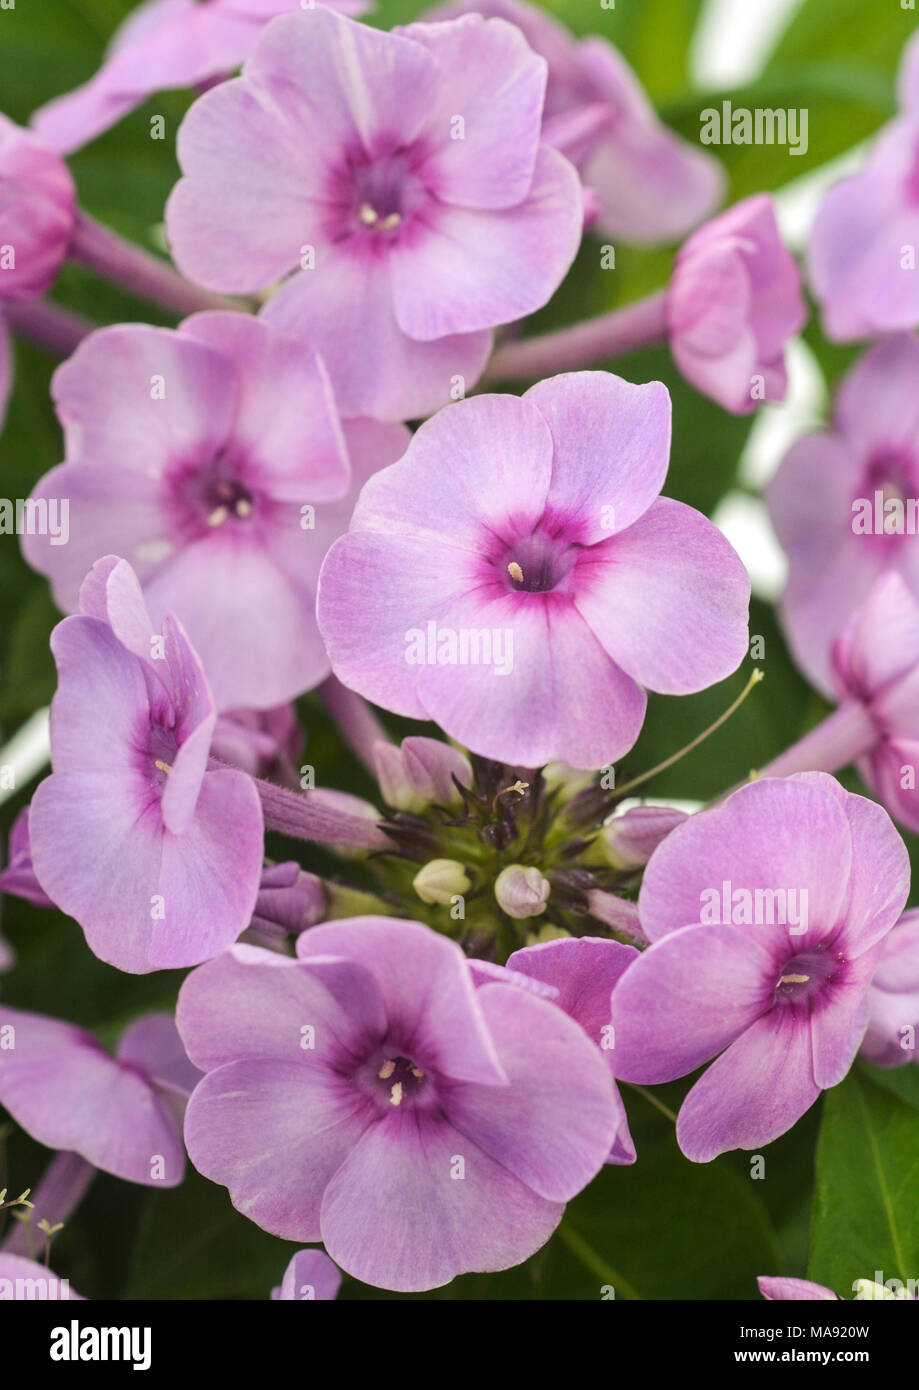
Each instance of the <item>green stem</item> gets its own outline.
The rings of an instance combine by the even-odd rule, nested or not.
[[[610,1284],[617,1293],[622,1292],[628,1300],[641,1301],[641,1296],[629,1282],[600,1256],[580,1233],[575,1230],[568,1222],[563,1221],[559,1226],[556,1233],[585,1266],[598,1276],[604,1284]]]
[[[716,720],[680,750],[646,772],[632,779],[623,785],[615,788],[618,797],[622,796],[680,760],[692,751],[704,741],[731,717],[745,700],[753,687],[763,679],[763,672],[756,668],[753,672],[742,692]]]
[[[327,907],[325,920],[329,921],[365,915],[378,916],[398,915],[398,909],[375,894],[327,880],[323,882],[327,897]]]
[[[677,1116],[662,1102],[650,1091],[643,1086],[636,1083],[617,1081],[620,1086],[624,1085],[642,1095],[645,1100],[657,1109],[673,1123],[676,1124]]]

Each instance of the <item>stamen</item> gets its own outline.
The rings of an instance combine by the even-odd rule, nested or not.
[[[508,564],[507,569],[509,576],[517,583],[522,583],[524,578],[523,572],[521,567],[517,562],[513,561]]]
[[[156,769],[160,770],[166,774],[170,774],[172,770],[172,766],[161,760],[156,760],[154,765]]]
[[[369,203],[365,203],[360,206],[358,213],[359,220],[366,226],[375,226],[379,220],[378,213]]]
[[[396,1064],[394,1060],[385,1060],[380,1068],[378,1072],[378,1078],[386,1080],[391,1076],[395,1070]]]
[[[229,516],[229,511],[226,506],[220,505],[211,512],[207,519],[207,524],[211,527],[216,527],[225,523]]]
[[[409,1070],[412,1076],[419,1080],[423,1079],[424,1075],[424,1070],[414,1065],[412,1065]]]
[[[403,1092],[403,1087],[401,1082],[396,1082],[391,1089],[390,1103],[395,1106],[401,1105]]]
[[[794,984],[809,982],[810,976],[803,974],[789,974],[780,977],[779,984],[795,983]]]
[[[251,501],[246,498],[241,498],[236,502],[235,511],[237,516],[241,518],[248,518],[252,513],[253,508]]]
[[[379,222],[380,230],[386,231],[391,230],[401,225],[402,221],[401,215],[396,212],[392,212]]]

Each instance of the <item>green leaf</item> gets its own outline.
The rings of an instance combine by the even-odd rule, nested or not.
[[[702,0],[642,0],[641,5],[605,3],[600,0],[545,0],[544,7],[577,35],[602,37],[614,44],[635,70],[652,99],[656,100],[687,89],[687,56]]]
[[[876,1086],[888,1091],[919,1111],[919,1065],[907,1064],[893,1068],[880,1068],[862,1064],[862,1071]],[[916,836],[910,836],[911,846],[915,854]]]
[[[191,1167],[182,1186],[164,1191],[148,1190],[137,1223],[127,1284],[122,1296],[127,1299],[193,1299],[202,1297],[263,1300],[269,1298],[272,1287],[280,1283],[287,1264],[298,1246],[271,1236],[232,1208],[227,1191],[200,1176]]]
[[[915,12],[903,8],[899,1],[866,7],[864,0],[804,0],[797,7],[789,24],[775,46],[767,64],[767,72],[790,61],[811,60],[823,63],[834,60],[848,62],[855,53],[862,62],[889,76],[895,72],[902,49],[915,30]]]
[[[861,1278],[873,1279],[877,1270],[885,1278],[914,1279],[919,1277],[919,1110],[854,1070],[845,1081],[827,1093],[817,1159],[817,1187],[809,1277],[850,1298],[854,1281]]]
[[[752,1178],[741,1175],[723,1158],[709,1164],[692,1164],[680,1153],[672,1131],[656,1145],[640,1147],[636,1166],[604,1168],[589,1189],[568,1206],[562,1234],[568,1253],[559,1260],[554,1279],[578,1292],[574,1296],[600,1298],[600,1283],[611,1282],[620,1296],[662,1299],[712,1299],[756,1297],[755,1277],[772,1266],[776,1257],[775,1237]]]
[[[6,659],[0,673],[0,720],[17,722],[50,701],[56,685],[55,668],[49,645],[50,633],[60,617],[50,595],[46,581],[31,576],[27,579],[16,574],[16,582],[22,596],[6,644]]]
[[[661,115],[686,139],[698,142],[702,126],[701,113],[709,107],[721,111],[723,101],[730,99],[733,109],[802,109],[808,112],[807,150],[793,155],[788,144],[724,144],[705,147],[724,164],[730,179],[729,201],[780,187],[837,156],[874,133],[896,111],[889,78],[851,59],[847,64],[807,64],[766,72],[759,79],[738,89],[701,93],[664,107]]]

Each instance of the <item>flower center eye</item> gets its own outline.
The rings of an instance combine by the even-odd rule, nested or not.
[[[212,503],[207,515],[207,524],[213,528],[222,525],[232,517],[246,521],[252,514],[254,506],[253,496],[239,481],[232,479],[219,479],[207,490],[206,503]]]
[[[505,584],[513,590],[530,593],[545,593],[561,588],[577,558],[578,547],[559,537],[538,531],[508,544],[498,562]]]
[[[875,456],[870,462],[867,479],[869,491],[879,490],[884,494],[884,500],[905,501],[907,497],[915,494],[914,476],[916,471],[914,460],[906,453],[884,451]]]
[[[400,150],[388,156],[380,156],[370,159],[364,154],[352,156],[341,175],[340,191],[351,230],[376,238],[389,239],[409,220],[413,211],[426,195],[416,175],[412,172],[410,151]]]
[[[376,1071],[377,1080],[383,1092],[387,1093],[389,1105],[396,1107],[414,1099],[423,1087],[426,1079],[424,1071],[411,1060],[403,1056],[392,1058],[384,1058]]]
[[[231,446],[214,453],[203,449],[201,457],[182,460],[173,468],[170,479],[172,500],[177,527],[190,539],[198,539],[209,531],[218,531],[226,525],[247,522],[259,511],[260,495],[244,479],[255,471],[251,461]]]
[[[797,954],[785,963],[775,985],[776,1001],[791,1004],[800,1004],[819,996],[841,973],[846,963],[844,955],[819,947],[813,950]]]
[[[381,232],[391,231],[401,225],[402,217],[399,212],[393,211],[383,216],[369,203],[362,203],[358,210],[359,221],[365,226]]]
[[[170,774],[178,751],[178,744],[174,732],[154,723],[150,728],[146,748],[142,757],[142,766],[146,775],[157,789],[162,792]]]

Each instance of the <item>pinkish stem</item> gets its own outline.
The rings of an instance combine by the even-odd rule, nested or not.
[[[661,291],[645,299],[584,322],[545,334],[508,342],[495,351],[486,369],[485,384],[514,380],[532,380],[588,366],[667,339],[666,291]]]
[[[3,317],[14,331],[53,355],[64,358],[68,357],[82,340],[97,327],[90,320],[50,301],[39,299],[7,303],[3,309]]]
[[[850,701],[841,706],[802,738],[759,771],[759,776],[787,776],[797,772],[814,771],[834,772],[853,762],[871,749],[878,739],[877,728],[865,707],[859,701]]]
[[[215,309],[241,309],[241,304],[197,286],[186,280],[163,259],[138,247],[82,212],[78,212],[70,252],[71,259],[121,286],[139,297],[183,314]]]

